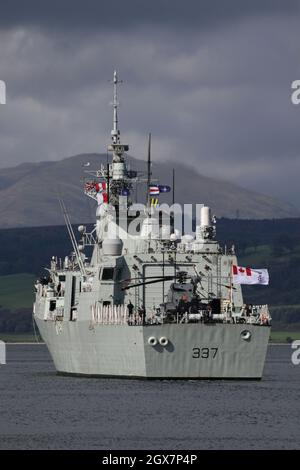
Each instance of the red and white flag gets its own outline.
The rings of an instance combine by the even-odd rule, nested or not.
[[[249,267],[242,267],[234,265],[232,266],[233,282],[235,284],[254,284],[269,285],[269,275],[267,269],[253,269]]]
[[[108,202],[107,187],[107,186],[106,182],[100,182],[95,184],[96,196],[97,201],[98,205],[100,205]]]
[[[158,186],[155,186],[153,185],[149,187],[149,193],[151,196],[158,195],[160,194],[160,190]]]
[[[97,193],[99,192],[106,191],[107,187],[106,182],[99,182],[101,183],[97,183],[96,182],[95,187]]]
[[[102,191],[103,192],[98,192],[96,196],[98,205],[100,205],[104,203],[107,203],[108,201],[108,196],[106,192]]]

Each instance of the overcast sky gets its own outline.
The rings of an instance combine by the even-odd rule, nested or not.
[[[131,146],[130,153],[137,158],[145,158],[147,133],[151,130],[153,137],[153,158],[157,160],[180,160],[190,164],[203,174],[225,179],[300,205],[300,107],[291,103],[291,82],[300,78],[300,1],[288,0],[208,0],[162,0],[149,2],[141,0],[80,1],[0,0],[0,79],[5,80],[7,88],[7,105],[0,105],[0,167],[6,167],[29,161],[33,162],[63,158],[75,154],[89,152],[105,152],[111,128],[112,112],[110,105],[112,90],[109,81],[115,67],[124,82],[120,87],[120,126],[123,140]]]

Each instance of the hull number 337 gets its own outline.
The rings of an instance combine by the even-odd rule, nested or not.
[[[210,358],[214,359],[217,355],[218,351],[218,348],[210,348],[204,347],[202,348],[196,347],[191,351],[193,352],[192,357],[196,359],[206,359]]]

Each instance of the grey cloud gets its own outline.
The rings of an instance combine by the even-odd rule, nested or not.
[[[0,108],[0,150],[2,167],[26,161],[57,159],[70,155],[87,152],[103,152],[108,141],[111,123],[111,86],[108,81],[116,66],[125,82],[120,88],[120,124],[123,138],[131,144],[131,152],[134,156],[144,158],[146,153],[146,135],[150,130],[153,135],[153,159],[181,160],[207,175],[212,175],[239,183],[244,186],[294,202],[300,202],[296,173],[299,169],[300,136],[299,131],[300,108],[292,105],[290,99],[290,85],[293,80],[300,79],[300,66],[298,46],[299,18],[295,13],[298,2],[272,2],[272,9],[269,2],[247,2],[247,8],[240,2],[218,2],[218,6],[226,4],[221,11],[214,2],[211,10],[203,8],[201,21],[205,28],[197,29],[198,2],[194,2],[195,10],[189,12],[190,20],[172,9],[167,29],[161,26],[162,19],[151,25],[150,19],[159,14],[158,10],[148,15],[135,13],[130,18],[131,1],[126,15],[119,12],[127,26],[120,30],[107,19],[105,28],[100,27],[106,18],[105,4],[99,28],[94,28],[94,20],[82,18],[82,28],[74,19],[73,28],[67,23],[66,29],[53,32],[54,14],[39,14],[39,8],[30,14],[32,3],[27,2],[28,11],[12,15],[11,27],[0,31],[1,78],[7,81],[8,104]],[[136,29],[127,27],[136,18]],[[75,1],[73,16],[77,15],[77,5]],[[234,15],[228,14],[235,5]]]
[[[27,0],[23,3],[19,0],[2,0],[1,5],[0,26],[7,28],[14,26],[32,26],[66,31],[72,29],[89,30],[93,29],[100,30],[114,29],[118,30],[130,29],[142,24],[157,25],[167,28],[177,27],[178,31],[196,28],[206,28],[223,23],[230,23],[244,18],[248,19],[252,16],[268,14],[279,15],[296,12],[300,4],[298,0],[254,0],[250,1],[230,0],[154,0],[150,2],[141,0],[116,0],[112,1],[86,0],[52,0],[47,2],[38,0]]]

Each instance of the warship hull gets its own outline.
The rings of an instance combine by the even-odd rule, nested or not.
[[[120,325],[101,325],[91,326],[90,321],[58,322],[47,321],[35,316],[36,323],[53,359],[57,371],[64,374],[155,379],[261,379],[266,355],[270,331],[270,327],[266,326],[234,324],[171,324],[138,326]],[[167,339],[167,343],[163,347],[160,343],[161,338]],[[154,338],[157,344],[151,346],[148,340]]]

